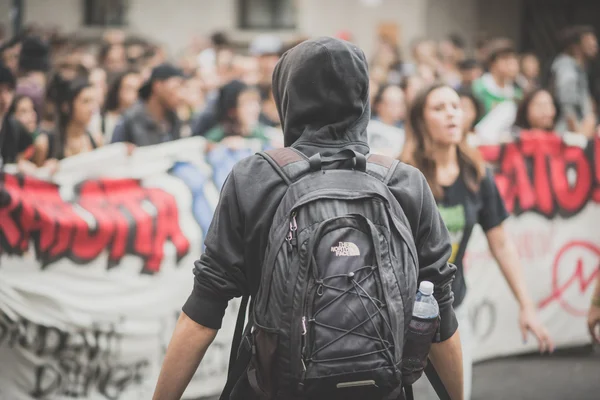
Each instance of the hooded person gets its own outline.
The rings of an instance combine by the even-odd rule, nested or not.
[[[288,185],[265,158],[255,155],[242,160],[234,166],[223,187],[221,197],[205,240],[205,252],[195,264],[193,290],[185,304],[171,340],[153,398],[157,400],[180,398],[221,325],[228,302],[233,298],[249,295],[253,300],[258,291],[270,229],[278,207],[288,189]],[[370,117],[368,70],[364,53],[353,44],[334,38],[324,37],[303,42],[285,53],[277,65],[273,77],[273,90],[282,124],[285,145],[309,157],[318,153],[325,157],[349,149],[364,155],[369,153],[366,130]],[[453,294],[450,287],[456,269],[447,263],[452,250],[448,233],[437,210],[436,204],[424,176],[415,169],[399,163],[391,177],[388,187],[403,209],[409,221],[418,251],[419,279],[434,282],[441,315],[440,342],[432,347],[432,352],[443,371],[449,371],[441,377],[454,398],[462,397],[461,357],[456,318],[452,309]],[[235,362],[222,399],[260,399],[250,387],[248,376]]]

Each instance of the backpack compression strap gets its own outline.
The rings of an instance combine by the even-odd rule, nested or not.
[[[367,158],[367,173],[381,180],[384,184],[388,185],[399,162],[399,161],[386,156],[381,155],[377,154],[370,154]]]
[[[275,170],[281,177],[288,186],[300,177],[310,171],[310,165],[307,157],[300,152],[291,148],[288,147],[284,148],[274,149],[259,153],[258,155],[264,158]]]
[[[285,148],[274,149],[259,153],[277,172],[288,186],[300,177],[310,171],[310,166],[309,159],[302,153],[292,148],[287,147]],[[399,161],[379,154],[370,154],[367,158],[367,167],[366,172],[372,176],[380,180],[387,185],[392,177]]]

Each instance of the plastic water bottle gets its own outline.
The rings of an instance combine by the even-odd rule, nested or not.
[[[425,319],[434,319],[438,317],[439,313],[439,307],[433,295],[433,291],[434,287],[433,283],[426,281],[422,281],[420,284],[418,292],[417,292],[413,310],[413,316],[418,318]]]

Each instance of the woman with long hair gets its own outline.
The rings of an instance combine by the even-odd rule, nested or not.
[[[29,95],[16,95],[12,104],[8,111],[8,115],[13,117],[23,125],[34,140],[39,133],[38,128],[38,122],[39,120],[37,112],[35,108],[34,100]]]
[[[548,90],[538,88],[527,93],[520,103],[517,112],[515,125],[518,129],[525,130],[538,130],[548,132],[555,132],[555,127],[558,117],[558,105],[557,101]]]
[[[86,79],[77,79],[71,82],[64,82],[59,92],[57,104],[57,119],[55,131],[49,133],[43,132],[36,139],[34,160],[38,166],[43,166],[48,160],[58,160],[78,154],[91,151],[102,145],[102,135],[89,133],[88,127],[96,108],[96,94],[92,85]]]
[[[458,267],[453,285],[455,310],[459,321],[464,363],[465,400],[470,398],[472,378],[471,328],[466,308],[461,306],[467,291],[464,275],[463,259],[474,225],[479,224],[485,232],[491,253],[497,262],[520,307],[519,326],[525,341],[530,331],[537,338],[540,352],[553,351],[554,345],[547,332],[536,316],[535,306],[526,288],[517,252],[506,231],[504,222],[509,215],[491,174],[486,168],[484,161],[477,149],[468,145],[464,131],[463,114],[460,97],[455,90],[445,84],[437,83],[421,90],[415,98],[409,113],[409,141],[403,153],[403,161],[419,169],[424,175],[436,199],[442,217],[450,233],[453,250],[449,261]]]
[[[217,105],[217,115],[218,125],[205,134],[205,138],[211,142],[238,143],[240,139],[258,139],[264,142],[268,142],[271,140],[270,129],[259,122],[261,107],[261,100],[259,91],[255,87],[249,86],[238,80],[233,80],[225,85],[221,88]]]
[[[102,121],[102,130],[104,133],[106,142],[110,144],[114,129],[120,120],[123,113],[135,103],[138,99],[138,92],[142,82],[142,78],[138,71],[133,70],[129,70],[118,75],[115,80],[109,88],[104,106],[104,113]]]

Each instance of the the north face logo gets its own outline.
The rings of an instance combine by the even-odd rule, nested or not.
[[[353,257],[360,256],[360,251],[357,245],[351,242],[339,242],[339,246],[333,246],[330,250],[337,256],[346,256]]]

